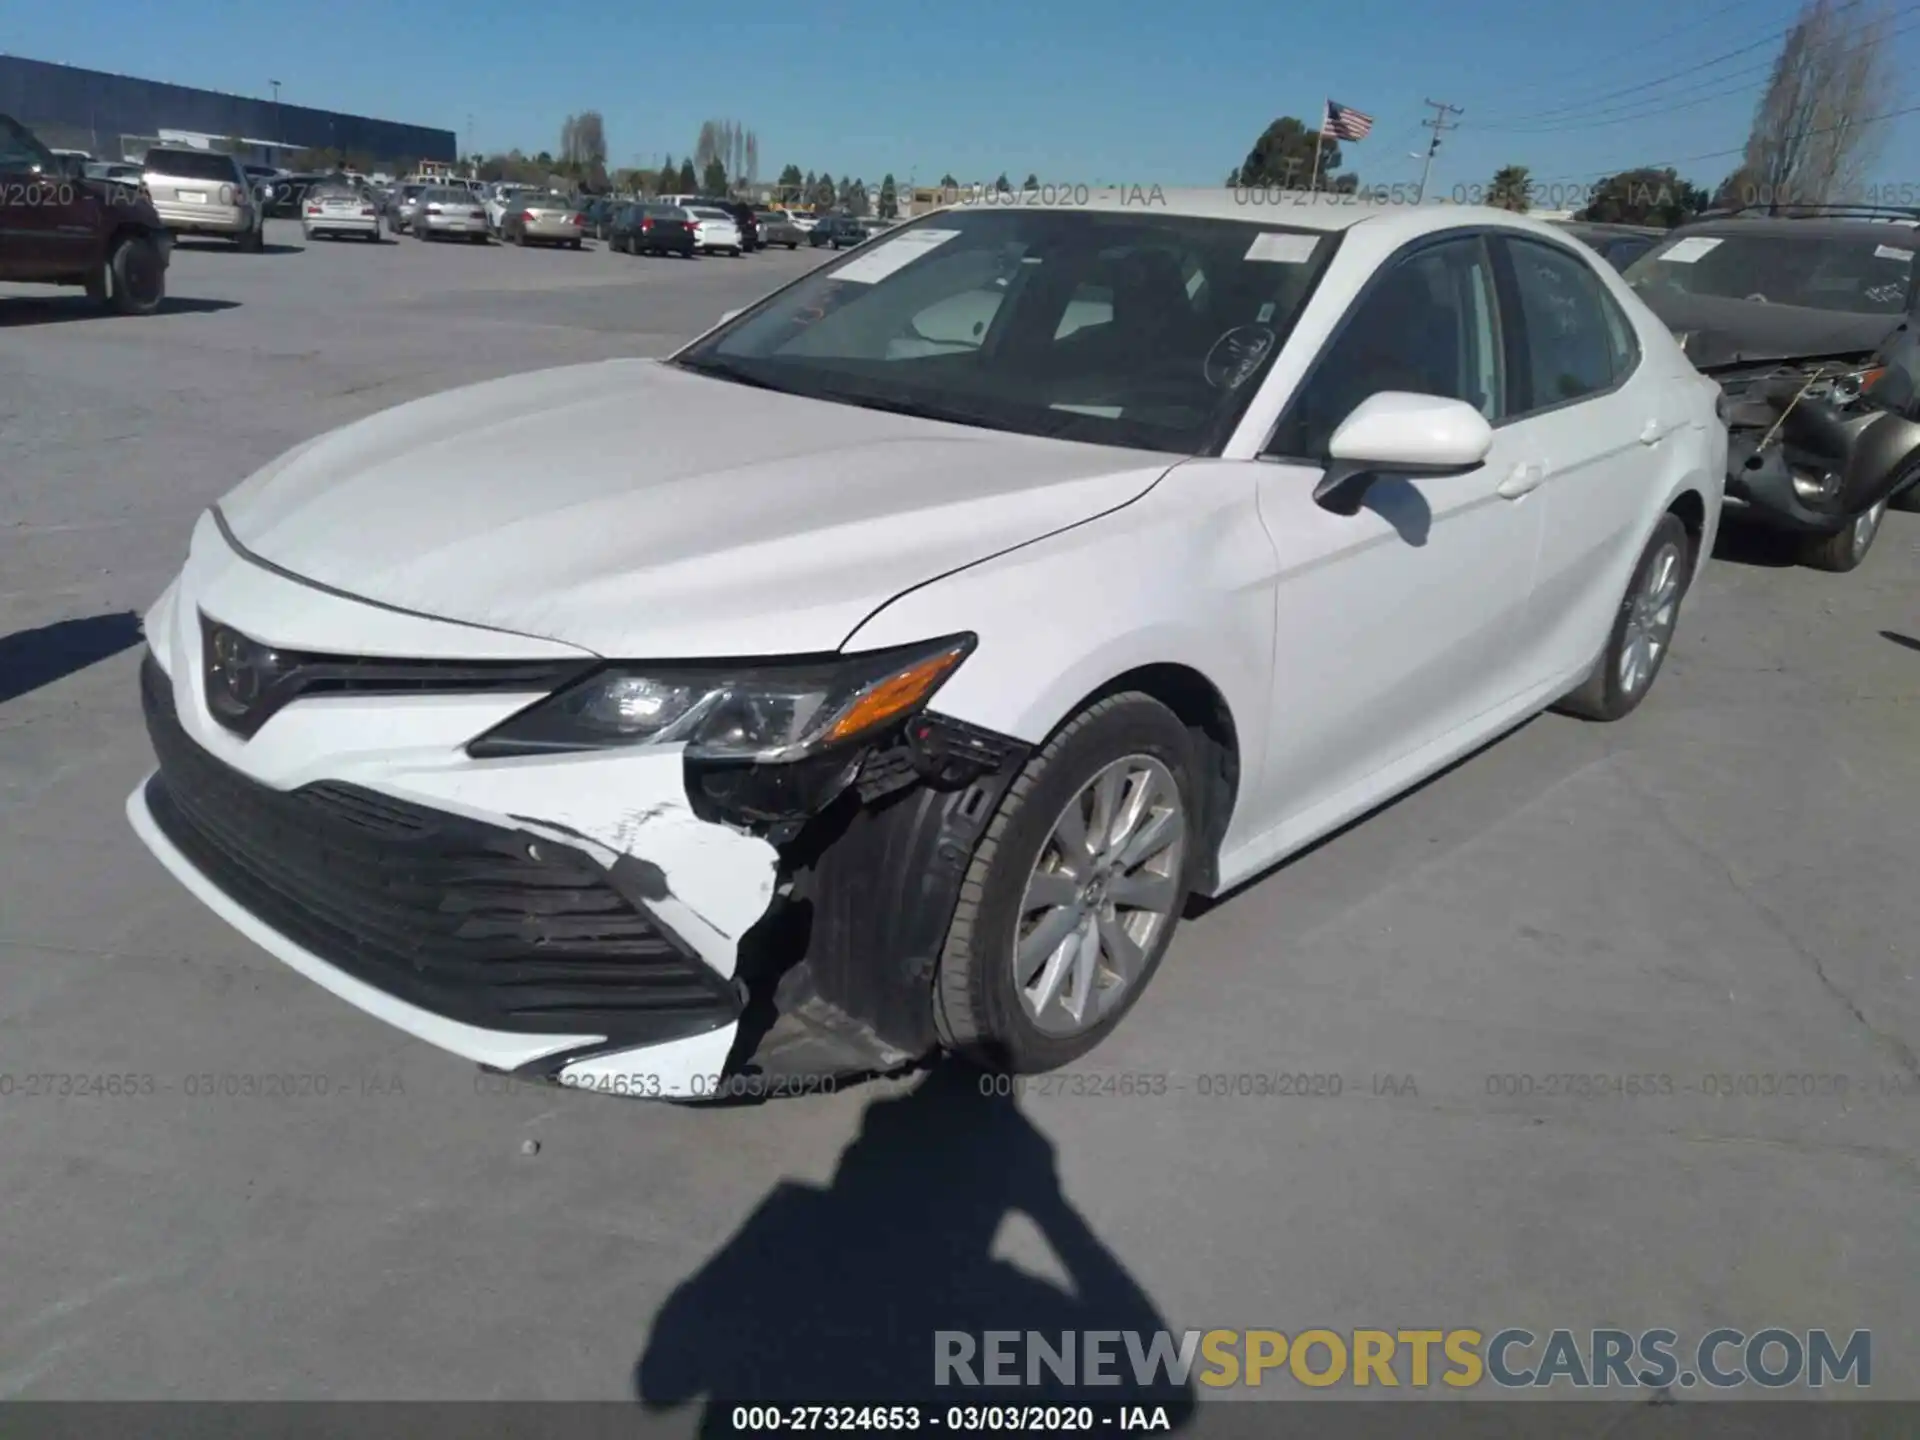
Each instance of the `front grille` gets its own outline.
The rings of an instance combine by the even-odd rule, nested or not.
[[[288,792],[262,785],[215,758],[189,737],[178,721],[169,680],[150,655],[142,667],[143,706],[159,767],[145,794],[159,828],[208,879],[270,927],[353,976],[433,1013],[487,1028],[540,1033],[594,1033],[642,1044],[702,1033],[737,1018],[738,1002],[729,984],[611,883],[608,873],[584,853],[528,834],[486,825],[340,782],[323,782]]]
[[[209,710],[221,725],[246,739],[257,733],[275,713],[297,700],[312,695],[480,694],[549,694],[594,666],[593,660],[483,661],[346,656],[276,650],[201,615],[202,661]],[[217,663],[219,637],[247,651],[251,666],[250,689],[238,695],[229,691]]]

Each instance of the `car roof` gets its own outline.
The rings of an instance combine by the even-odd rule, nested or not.
[[[1892,216],[1882,219],[1858,217],[1837,217],[1745,216],[1708,219],[1687,224],[1673,233],[1723,236],[1758,234],[1774,237],[1799,236],[1828,239],[1887,239],[1891,233],[1913,235],[1920,227],[1920,220]]]
[[[1501,208],[1443,203],[1425,204],[1374,200],[1362,195],[1301,192],[1259,187],[1174,188],[1110,185],[1091,187],[1054,187],[1073,195],[1073,203],[1050,202],[1026,196],[956,202],[943,210],[989,209],[1142,213],[1240,221],[1249,224],[1337,233],[1363,225],[1391,240],[1410,240],[1429,233],[1475,226],[1490,226],[1531,233],[1564,242],[1565,230],[1548,222]]]

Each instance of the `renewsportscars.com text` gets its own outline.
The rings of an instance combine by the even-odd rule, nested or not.
[[[1535,1332],[1517,1327],[1488,1332],[1477,1329],[1242,1330],[1029,1332],[935,1332],[934,1381],[941,1387],[1187,1385],[1227,1388],[1270,1385],[1392,1387],[1626,1389],[1850,1386],[1865,1389],[1872,1384],[1872,1335],[1864,1331],[1717,1328],[1688,1343],[1673,1329]]]

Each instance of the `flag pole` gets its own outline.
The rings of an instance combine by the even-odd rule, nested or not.
[[[1322,151],[1329,114],[1328,105],[1324,102],[1322,122],[1316,133],[1316,144],[1310,188],[1310,194],[1317,194],[1318,184],[1320,176]]]

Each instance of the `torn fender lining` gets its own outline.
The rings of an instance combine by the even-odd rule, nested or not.
[[[974,851],[1030,750],[1022,741],[970,731],[967,748],[976,761],[971,779],[944,765],[910,786],[865,801],[855,789],[815,822],[818,831],[789,848],[791,886],[785,899],[741,943],[739,973],[750,995],[729,1070],[788,1076],[888,1072],[923,1058],[939,1046],[931,1000],[935,971]]]

